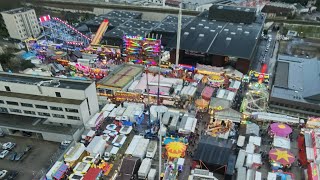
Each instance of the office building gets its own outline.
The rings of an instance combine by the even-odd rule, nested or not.
[[[2,12],[1,13],[10,37],[14,39],[23,40],[32,37],[37,37],[40,33],[40,26],[39,26],[37,17],[34,9],[26,8],[16,8],[18,9],[14,9]]]
[[[9,134],[13,134],[16,130],[40,133],[43,139],[51,139],[42,133],[63,134],[69,132],[68,135],[72,135],[88,121],[99,109],[95,83],[90,81],[79,81],[63,79],[43,77],[36,77],[27,75],[7,73],[0,73],[0,128]]]

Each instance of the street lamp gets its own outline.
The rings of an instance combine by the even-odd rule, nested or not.
[[[155,110],[157,113],[157,114],[159,121],[159,130],[158,135],[159,133],[159,178],[160,180],[161,172],[162,156],[162,137],[161,133],[162,123],[162,117],[163,113],[167,112],[168,110],[168,108],[167,107],[162,105],[158,105],[155,109]]]

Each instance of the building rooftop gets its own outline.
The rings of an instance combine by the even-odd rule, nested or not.
[[[132,20],[126,22],[121,25],[121,26],[129,28],[135,28],[140,29],[151,30],[160,24],[160,22],[156,21],[152,21],[136,19],[132,19]]]
[[[92,84],[92,81],[91,81],[69,80],[60,78],[46,77],[37,76],[27,75],[22,74],[10,73],[0,72],[0,81],[10,82],[15,83],[23,84],[36,85],[42,81],[58,80],[60,82],[58,83],[46,83],[42,84],[42,86],[46,86],[53,87],[57,86],[57,88],[62,88],[80,90],[84,90]]]
[[[279,55],[276,69],[274,85],[271,93],[271,97],[275,98],[284,99],[297,102],[309,103],[316,104],[320,105],[320,61],[313,59],[307,59],[289,56]]]
[[[100,17],[104,17],[109,18],[111,17],[120,18],[135,19],[142,17],[142,13],[141,12],[125,11],[121,11],[115,10],[113,11],[112,11],[106,14],[100,15]]]
[[[153,31],[159,32],[163,32],[176,33],[177,31],[178,26],[177,23],[161,22],[158,26],[153,29]]]
[[[22,7],[23,8],[19,8],[8,10],[9,11],[4,11],[1,13],[13,14],[25,12],[26,12],[34,9],[30,8]]]
[[[104,37],[109,38],[109,37],[118,38],[122,39],[124,35],[128,35],[135,36],[139,35],[144,37],[152,31],[149,30],[136,28],[124,27],[120,27],[120,26],[111,30],[104,34]]]
[[[26,94],[16,93],[12,92],[0,91],[0,96],[10,97],[14,98],[27,99],[38,101],[50,102],[59,103],[67,104],[80,105],[83,101],[84,100],[79,100],[63,98],[51,97],[46,96],[42,96]]]
[[[61,134],[73,135],[74,133],[78,128],[74,127],[70,127],[60,126],[49,124],[44,124],[44,121],[46,121],[46,119],[35,117],[22,116],[18,115],[10,114],[4,114],[0,113],[0,127],[8,127],[14,129],[29,130],[27,131],[45,132]]]
[[[98,87],[100,86],[104,86],[118,88],[122,88],[124,87],[138,75],[142,73],[144,67],[140,66],[129,65],[125,65],[123,66],[98,82]]]
[[[109,21],[109,27],[114,28],[112,27],[116,27],[128,21],[130,19],[126,18],[112,17],[99,16],[97,17],[96,17],[92,19],[85,22],[86,25],[93,26],[99,26],[102,22],[104,19],[108,19]]]
[[[248,24],[238,23],[232,23],[220,21],[210,20],[204,17],[196,17],[193,21],[189,23],[186,27],[182,29],[181,34],[181,49],[185,50],[211,54],[226,56],[230,56],[247,59],[251,59],[263,27],[263,24],[257,23]],[[169,44],[168,46],[174,48],[176,47],[176,36]]]
[[[173,23],[177,24],[178,22],[178,16],[170,15],[166,16],[162,21],[164,23]],[[183,26],[184,25],[190,22],[194,19],[194,17],[184,16],[183,15],[181,21]]]

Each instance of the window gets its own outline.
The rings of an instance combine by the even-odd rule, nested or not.
[[[18,109],[9,108],[10,112],[19,113],[21,113],[21,111],[22,110]]]
[[[50,114],[49,113],[39,112],[38,111],[38,115],[43,116],[51,117],[50,116]]]
[[[0,100],[0,104],[4,104],[4,101],[2,100]]]
[[[52,114],[53,117],[60,118],[65,118],[65,116],[60,114]]]
[[[78,110],[76,109],[69,108],[65,108],[66,112],[78,113]]]
[[[33,107],[33,105],[28,103],[21,103],[21,106],[28,107]]]
[[[55,92],[56,96],[57,97],[61,97],[61,93],[59,92]]]
[[[24,111],[25,114],[30,114],[35,115],[37,114],[33,111],[29,111],[25,110]]]
[[[17,105],[18,106],[19,105],[18,102],[10,101],[6,101],[8,105]]]
[[[35,105],[36,108],[43,109],[48,109],[48,107],[44,105]]]
[[[80,120],[80,117],[72,116],[67,116],[68,119],[75,120]]]
[[[59,111],[63,111],[64,110],[60,107],[58,107],[50,106],[50,109],[53,110]]]
[[[10,87],[9,86],[5,86],[6,91],[11,91]]]
[[[3,107],[0,107],[0,113],[8,113],[8,109]]]

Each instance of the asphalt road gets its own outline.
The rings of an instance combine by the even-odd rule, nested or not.
[[[60,152],[58,143],[57,143],[25,137],[7,136],[0,138],[0,143],[2,144],[6,142],[14,142],[18,145],[3,159],[0,159],[0,170],[4,169],[10,171],[18,171],[19,175],[17,176],[16,180],[30,180],[35,179],[34,177],[41,174],[40,171],[43,170],[47,171],[51,163],[50,159],[54,156],[58,156],[59,152]],[[22,160],[18,161],[13,161],[9,160],[9,157],[12,152],[16,152],[18,153],[23,151],[27,145],[32,145],[32,149],[24,156]]]
[[[260,62],[263,58],[264,53],[266,57],[265,59],[265,63],[268,64],[268,73],[269,71],[269,64],[272,64],[273,58],[272,60],[274,49],[275,49],[276,39],[277,32],[276,31],[272,31],[267,34],[272,36],[269,49],[270,50],[266,51],[267,45],[270,42],[267,40],[261,39],[258,48],[256,55],[252,64],[252,65],[251,69],[256,71],[259,72],[260,72],[261,68],[261,62]]]

